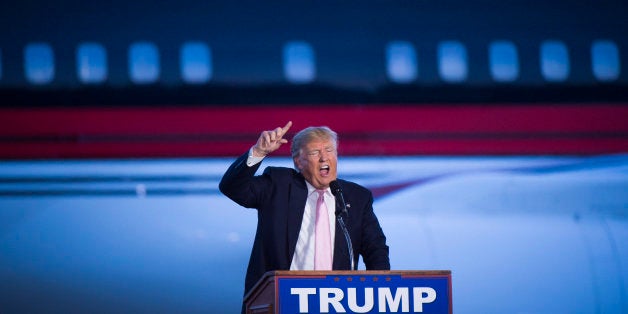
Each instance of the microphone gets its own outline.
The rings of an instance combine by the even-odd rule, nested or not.
[[[354,263],[354,256],[351,239],[343,218],[343,214],[348,217],[348,213],[347,208],[342,191],[338,182],[335,180],[330,182],[330,188],[332,193],[335,197],[336,201],[336,212],[335,210],[336,217],[345,237],[349,253],[350,263],[351,270],[355,270]]]
[[[330,182],[330,188],[332,193],[335,197],[339,206],[337,206],[337,209],[335,213],[337,217],[341,212],[345,215],[348,216],[348,212],[344,198],[341,187],[340,187],[339,183],[335,180]]]

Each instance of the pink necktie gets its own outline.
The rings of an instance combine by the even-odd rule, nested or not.
[[[315,233],[315,244],[314,267],[315,270],[332,270],[332,260],[331,243],[330,228],[328,210],[324,200],[324,196],[325,190],[316,190],[319,194],[317,202],[316,210]]]

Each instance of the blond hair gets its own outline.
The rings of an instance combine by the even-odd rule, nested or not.
[[[303,147],[308,143],[316,139],[323,140],[332,140],[336,149],[338,146],[338,138],[337,133],[332,130],[326,126],[321,126],[317,127],[309,127],[304,129],[300,131],[293,137],[291,147],[291,154],[293,158],[299,156]]]

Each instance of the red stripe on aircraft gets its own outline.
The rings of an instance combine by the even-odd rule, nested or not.
[[[539,104],[469,105],[381,105],[296,105],[266,106],[149,107],[23,108],[0,108],[0,158],[109,158],[237,156],[254,144],[260,131],[284,125],[290,119],[294,124],[287,137],[309,125],[327,125],[339,133],[341,155],[431,155],[578,154],[599,154],[628,152],[628,104],[577,104],[543,105]],[[287,146],[276,154],[287,156]]]

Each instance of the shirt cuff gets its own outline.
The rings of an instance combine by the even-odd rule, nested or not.
[[[265,157],[257,157],[253,156],[253,147],[250,148],[246,164],[247,164],[248,167],[251,167],[261,162],[264,158]]]

